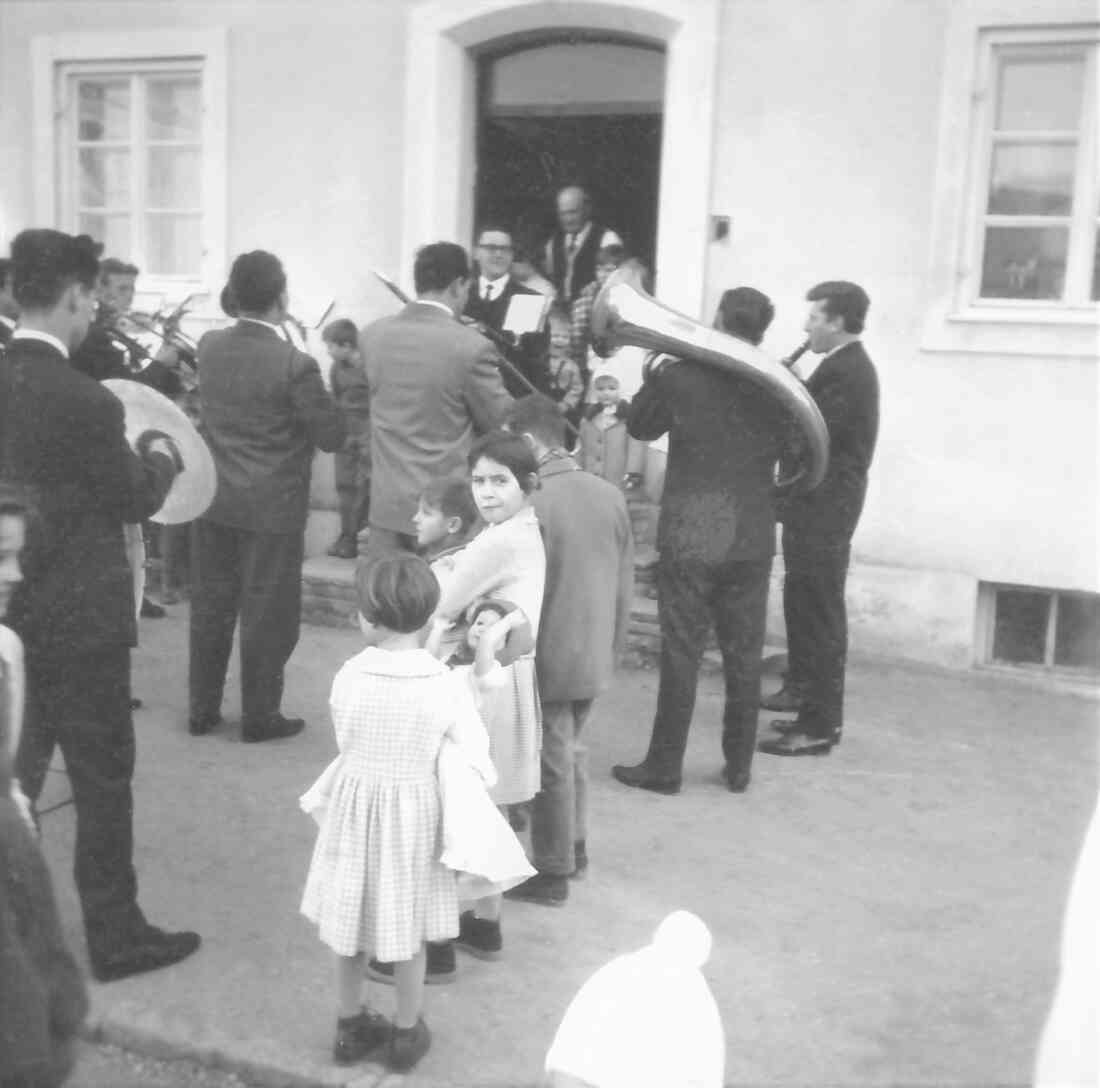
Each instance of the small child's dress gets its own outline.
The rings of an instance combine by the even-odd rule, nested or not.
[[[440,661],[424,650],[394,652],[371,646],[342,666],[332,685],[331,708],[340,754],[301,800],[302,808],[314,815],[320,825],[301,905],[302,913],[318,926],[320,939],[339,955],[350,956],[364,951],[382,961],[403,961],[415,956],[424,941],[442,941],[458,936],[458,905],[455,874],[441,863],[442,833],[437,763],[445,736],[463,744],[468,733],[484,731],[471,693]]]

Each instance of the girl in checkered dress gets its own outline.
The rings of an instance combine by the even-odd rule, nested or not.
[[[357,1061],[388,1041],[387,1063],[394,1069],[408,1069],[427,1051],[431,1038],[421,1016],[425,966],[425,941],[445,941],[459,933],[456,875],[440,863],[441,821],[437,761],[445,736],[462,745],[484,744],[484,731],[468,686],[459,682],[440,660],[422,649],[423,630],[438,603],[438,583],[424,560],[410,555],[378,560],[360,569],[356,582],[367,648],[343,666],[332,683],[331,708],[340,754],[301,802],[320,824],[301,907],[337,958],[338,1020],[334,1056],[338,1062]],[[360,1004],[366,954],[393,963],[398,1007],[393,1025]]]
[[[456,558],[454,567],[442,590],[429,647],[438,645],[444,631],[482,598],[512,602],[528,621],[533,645],[537,637],[545,579],[546,556],[530,496],[538,482],[537,461],[523,437],[500,431],[485,435],[474,444],[468,456],[474,502],[487,526]],[[499,778],[490,795],[498,805],[513,805],[531,800],[540,786],[541,719],[533,650],[505,667],[502,682],[482,710],[490,742],[490,756]],[[501,955],[500,895],[479,899],[473,911],[462,914],[458,946],[482,958],[495,959]]]

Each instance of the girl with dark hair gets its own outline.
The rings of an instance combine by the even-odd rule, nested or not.
[[[541,612],[546,568],[545,550],[530,497],[538,482],[537,462],[527,442],[519,436],[498,430],[482,437],[471,449],[468,459],[474,501],[487,526],[459,555],[436,610],[429,646],[435,651],[445,630],[484,598],[512,602],[527,621],[535,642]],[[490,797],[501,807],[531,801],[540,786],[541,720],[532,651],[503,668],[501,681],[481,707],[490,741],[490,755],[499,777]],[[458,946],[482,958],[497,959],[501,954],[500,894],[478,899],[474,909],[461,915]]]

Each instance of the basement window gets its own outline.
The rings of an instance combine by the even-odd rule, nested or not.
[[[981,657],[984,663],[990,664],[1100,674],[1100,595],[1016,586],[982,584],[981,591],[985,646]]]

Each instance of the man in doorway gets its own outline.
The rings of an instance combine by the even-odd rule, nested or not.
[[[622,246],[622,240],[614,231],[593,220],[591,199],[585,189],[576,185],[569,185],[559,190],[556,197],[558,228],[547,242],[544,251],[545,273],[554,285],[562,302],[571,305],[585,286],[595,279],[597,256],[600,250],[610,246]]]
[[[483,433],[500,424],[512,403],[501,378],[496,350],[485,337],[456,320],[466,309],[470,288],[470,269],[466,251],[455,243],[439,242],[420,248],[414,261],[414,284],[417,298],[397,314],[377,320],[360,331],[360,346],[370,389],[372,486],[367,556],[414,549],[413,520],[421,492],[429,482],[466,473],[466,456],[475,434]]]
[[[806,383],[824,418],[829,432],[830,456],[826,477],[814,491],[788,499],[781,508],[783,553],[785,562],[784,609],[788,643],[788,672],[783,701],[798,711],[796,720],[772,722],[781,734],[761,742],[760,751],[782,756],[825,755],[841,740],[847,643],[845,592],[851,541],[862,511],[878,431],[879,390],[876,370],[860,340],[870,302],[862,287],[842,280],[817,284],[806,296],[811,305],[805,325],[812,351],[824,357]]]
[[[19,309],[12,292],[11,269],[11,261],[6,258],[0,258],[0,353],[4,350],[9,344],[16,327],[16,323],[19,315]]]
[[[287,315],[287,278],[278,257],[260,249],[235,258],[228,283],[240,315],[235,326],[205,334],[199,345],[198,360],[204,432],[216,466],[218,485],[214,503],[195,524],[195,575],[190,622],[190,733],[199,737],[221,725],[221,704],[235,627],[240,617],[241,739],[246,742],[261,742],[296,735],[306,724],[301,718],[286,718],[281,711],[285,667],[298,641],[301,610],[301,576],[312,462],[316,448],[330,453],[344,446],[345,428],[339,410],[323,383],[317,362],[284,340],[280,327]]]
[[[666,794],[679,793],[684,755],[695,704],[698,673],[708,628],[713,621],[723,662],[725,693],[722,740],[724,781],[731,792],[743,793],[749,785],[756,735],[767,598],[775,535],[774,472],[785,434],[785,415],[776,401],[756,385],[705,364],[663,357],[649,367],[631,406],[627,427],[632,435],[647,442],[669,434],[668,464],[658,527],[657,589],[661,647],[658,700],[648,752],[639,765],[613,767],[613,776],[625,785]],[[727,327],[746,342],[758,345],[775,312],[770,301],[759,290],[738,288],[737,319]]]
[[[539,293],[521,284],[511,273],[514,249],[512,233],[498,224],[485,223],[478,232],[476,248],[477,275],[472,285],[464,315],[501,334],[512,298],[518,294],[539,297]],[[515,347],[507,353],[507,359],[537,392],[548,392],[550,385],[548,363],[549,333],[544,330],[521,334],[515,341]],[[505,387],[511,397],[523,397],[533,391],[506,368],[501,372]]]
[[[133,855],[133,778],[136,741],[130,705],[130,654],[136,640],[136,608],[123,538],[123,522],[138,522],[157,511],[182,465],[175,443],[160,431],[144,431],[132,450],[127,442],[121,401],[69,365],[69,355],[86,333],[92,317],[99,248],[91,239],[45,229],[24,231],[11,243],[15,296],[21,307],[20,326],[0,364],[0,474],[26,489],[37,513],[23,558],[24,580],[12,601],[11,618],[26,647],[27,715],[17,758],[17,774],[28,797],[38,798],[55,746],[62,748],[76,806],[75,880],[80,898],[93,974],[105,982],[179,962],[199,948],[200,937],[192,932],[169,933],[148,924],[138,904]]]

